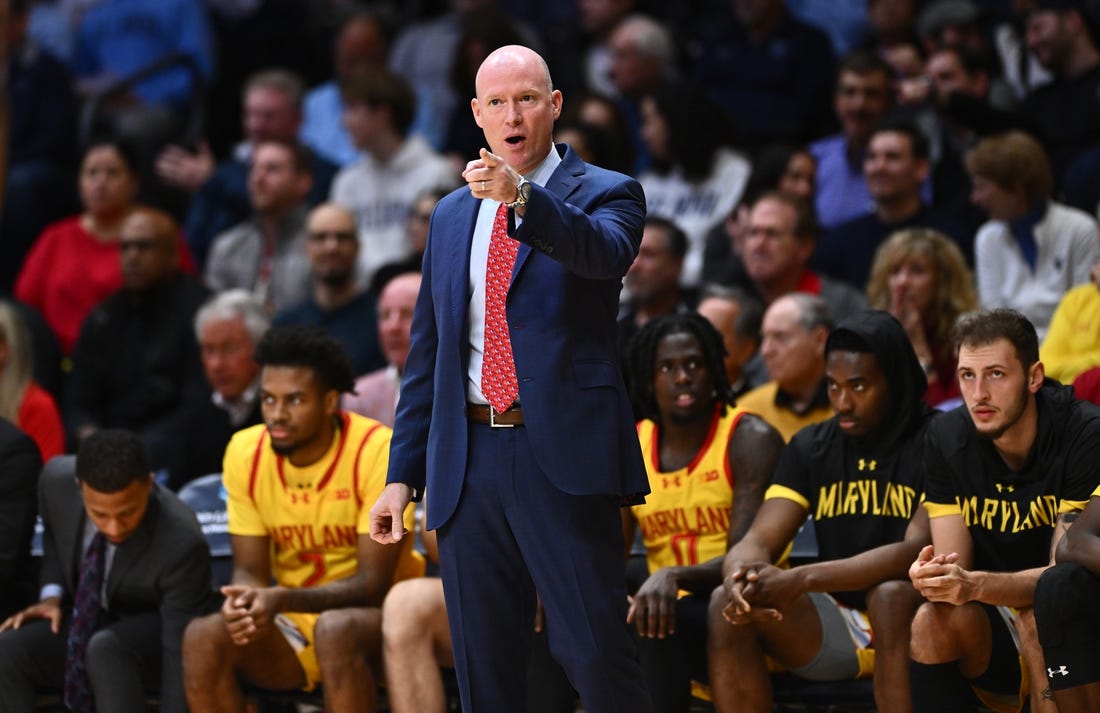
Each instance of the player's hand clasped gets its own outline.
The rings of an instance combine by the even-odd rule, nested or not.
[[[269,588],[257,588],[239,585],[228,585],[221,588],[221,593],[226,597],[221,610],[231,637],[234,643],[240,646],[247,645],[263,634],[271,626],[275,616],[278,612],[278,607],[273,590]]]
[[[924,547],[910,568],[909,575],[914,587],[929,601],[959,605],[974,599],[977,585],[973,580],[973,573],[956,564],[960,556],[956,553],[935,554],[932,544]]]
[[[467,183],[474,198],[481,199],[489,199],[504,203],[511,203],[518,198],[518,185],[522,176],[500,157],[483,148],[480,152],[479,158],[468,162],[462,176]]]

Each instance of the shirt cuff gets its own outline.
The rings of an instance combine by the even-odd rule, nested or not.
[[[62,585],[58,584],[46,584],[41,588],[39,601],[43,601],[48,598],[55,597],[59,599],[63,598],[64,589]]]

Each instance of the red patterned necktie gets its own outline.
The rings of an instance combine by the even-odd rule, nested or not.
[[[518,242],[507,235],[508,213],[507,205],[501,203],[496,214],[491,235],[485,274],[485,309],[484,344],[481,380],[481,391],[490,404],[498,413],[506,411],[518,397],[518,386],[505,309],[509,285],[518,249]]]
[[[64,688],[64,703],[72,713],[90,713],[95,710],[85,666],[87,646],[98,620],[101,609],[100,601],[104,570],[105,536],[100,532],[96,532],[82,559],[77,589],[74,598],[73,614],[67,640]]]

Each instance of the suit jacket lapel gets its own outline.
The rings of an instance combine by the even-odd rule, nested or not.
[[[87,518],[78,484],[74,482],[73,486],[75,489],[73,498],[59,503],[59,512],[51,513],[52,518],[51,525],[55,530],[57,539],[58,555],[62,560],[65,576],[69,580],[65,584],[69,593],[74,596],[78,585],[80,565],[84,550],[84,534]]]
[[[566,149],[561,162],[551,175],[545,186],[546,190],[564,201],[579,187],[580,179],[584,172],[584,163],[571,150]],[[519,247],[512,275],[512,283],[514,283],[522,268],[534,248],[522,242]]]
[[[461,333],[467,316],[470,297],[469,281],[472,237],[481,201],[469,196],[463,198],[456,216],[443,238],[450,246],[449,258],[451,266],[460,266],[461,269],[449,269],[444,272],[452,279],[450,284],[452,313],[452,327],[461,341]]]

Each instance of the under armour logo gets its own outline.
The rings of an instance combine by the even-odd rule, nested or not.
[[[877,461],[873,460],[867,461],[861,457],[858,462],[858,470],[861,471],[867,470],[871,471],[875,471],[877,466]]]
[[[1054,675],[1067,676],[1069,673],[1067,666],[1062,665],[1057,668],[1047,668],[1048,677],[1053,677]]]
[[[290,495],[291,499],[291,503],[295,505],[300,502],[305,504],[309,504],[310,500],[309,493],[302,493],[300,494],[291,492]]]
[[[996,488],[998,492],[1005,492],[1010,493],[1014,492],[1014,485],[1006,484],[996,483]]]
[[[672,487],[678,488],[681,487],[681,478],[677,475],[678,476],[666,477],[662,477],[662,486],[664,489],[668,489]]]

